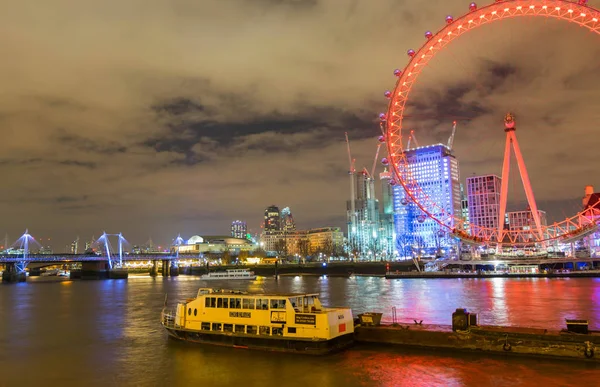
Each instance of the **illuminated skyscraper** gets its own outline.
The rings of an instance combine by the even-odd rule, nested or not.
[[[452,214],[457,218],[461,218],[461,200],[458,163],[447,146],[439,144],[406,150],[406,155],[408,167],[412,176],[417,182],[424,195],[428,197],[447,213]],[[394,197],[394,221],[396,236],[396,248],[400,257],[408,257],[416,255],[446,255],[455,244],[448,234],[447,229],[441,227],[437,222],[430,218],[413,202],[409,199],[401,185],[395,185],[393,189]]]
[[[265,210],[264,219],[264,231],[268,232],[281,230],[280,219],[280,212],[278,206],[272,205]]]
[[[368,171],[364,170],[356,173],[354,181],[354,190],[355,194],[354,207],[354,222],[351,214],[352,203],[351,199],[347,201],[348,231],[351,249],[357,252],[363,258],[368,259],[370,258],[375,259],[374,255],[380,251],[379,246],[379,201],[375,198],[374,179],[369,176]]]
[[[382,212],[380,215],[380,225],[379,230],[381,250],[387,258],[392,258],[395,254],[395,235],[393,221],[394,208],[393,197],[392,172],[386,170],[379,174],[382,192]]]
[[[468,232],[470,231],[470,227],[469,208],[468,198],[464,190],[464,187],[462,183],[460,184],[461,200],[461,212],[462,218],[464,221],[464,229],[467,233]]]
[[[289,207],[286,207],[281,210],[280,218],[281,216],[280,222],[280,226],[282,231],[291,232],[296,230],[295,222],[294,221],[291,211]]]
[[[245,239],[247,236],[247,226],[246,222],[238,220],[236,220],[232,222],[231,229],[231,236],[236,238]]]

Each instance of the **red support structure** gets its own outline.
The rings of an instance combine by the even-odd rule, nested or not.
[[[498,242],[502,242],[502,239],[508,194],[508,184],[510,169],[511,146],[514,151],[519,171],[530,210],[531,210],[535,225],[535,232],[539,237],[539,241],[544,240],[544,236],[537,206],[525,164],[516,136],[516,129],[514,117],[510,112],[505,117],[505,123],[506,141],[502,173],[501,191],[500,202],[500,207],[498,217]]]

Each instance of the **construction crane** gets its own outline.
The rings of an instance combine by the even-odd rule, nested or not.
[[[377,161],[380,150],[381,144],[380,142],[377,146],[377,148],[375,156],[370,173],[370,177],[373,179],[375,178],[374,175]]]
[[[415,145],[415,147],[419,147],[419,145],[413,130],[411,130],[410,135]]]
[[[451,135],[449,138],[447,147],[448,147],[451,152],[453,145],[453,143],[456,131],[457,121],[455,121],[457,120],[453,121],[453,126],[452,130]]]

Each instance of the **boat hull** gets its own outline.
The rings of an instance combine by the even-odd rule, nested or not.
[[[224,281],[228,281],[247,280],[256,280],[257,276],[256,275],[252,276],[236,277],[207,277],[203,275],[199,278],[202,280],[213,280],[218,281],[216,280]]]
[[[312,340],[283,337],[251,335],[214,333],[208,332],[187,330],[168,327],[165,327],[170,337],[179,340],[193,343],[214,345],[238,348],[282,352],[299,353],[311,355],[323,355],[343,350],[352,344],[354,340],[353,332],[330,340]]]

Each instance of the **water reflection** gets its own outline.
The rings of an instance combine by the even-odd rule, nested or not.
[[[111,385],[301,386],[403,386],[526,385],[565,386],[574,385],[572,374],[577,374],[576,385],[596,385],[598,369],[575,362],[549,362],[536,359],[482,357],[478,354],[462,354],[375,348],[360,346],[344,353],[319,358],[192,345],[168,340],[159,323],[159,314],[168,293],[170,304],[195,295],[199,287],[218,287],[259,292],[318,292],[326,305],[348,305],[356,314],[366,311],[381,311],[389,320],[392,307],[396,307],[399,318],[418,318],[430,323],[449,324],[454,308],[465,307],[479,314],[480,320],[486,323],[563,328],[565,317],[589,318],[591,327],[598,329],[600,321],[600,279],[467,279],[425,280],[421,279],[389,280],[377,277],[285,277],[233,282],[203,281],[196,277],[174,278],[133,277],[126,281],[79,281],[55,283],[37,282],[0,286],[0,361],[1,385],[45,385],[78,386],[82,384]]]

